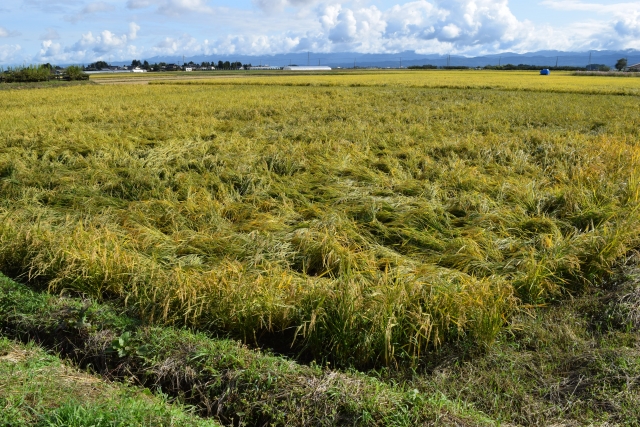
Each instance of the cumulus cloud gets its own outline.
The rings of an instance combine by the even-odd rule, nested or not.
[[[170,16],[178,16],[187,13],[195,12],[198,13],[212,13],[213,9],[208,5],[208,1],[204,0],[127,0],[127,8],[132,9],[137,9],[146,8],[151,6],[155,6],[158,13]]]
[[[629,37],[640,37],[640,11],[634,11],[624,16],[620,16],[614,21],[613,26],[616,32],[621,36],[626,38]]]
[[[60,44],[56,43],[51,40],[44,40],[41,44],[41,48],[39,53],[39,57],[43,60],[57,59],[57,58],[62,52],[62,48]]]
[[[158,43],[153,47],[153,51],[157,54],[171,55],[180,54],[192,54],[201,50],[201,46],[196,39],[188,35],[183,35],[182,37],[176,38],[167,37]]]
[[[544,6],[556,10],[579,10],[600,14],[599,18],[558,27],[537,24],[516,18],[510,9],[508,0],[412,0],[387,7],[376,1],[375,5],[369,0],[252,0],[259,10],[213,7],[214,0],[127,0],[126,7],[130,10],[140,10],[140,19],[170,21],[163,27],[161,35],[154,38],[152,31],[140,32],[140,26],[134,21],[118,31],[90,31],[92,23],[83,23],[82,37],[65,44],[54,29],[49,29],[40,36],[42,42],[36,60],[61,63],[91,61],[108,57],[128,59],[132,57],[235,54],[263,55],[301,51],[330,52],[390,53],[411,50],[422,53],[477,55],[507,51],[520,52],[548,49],[569,50],[640,48],[640,1],[605,5],[579,0],[544,0]],[[116,13],[116,0],[49,0],[49,6],[42,0],[24,0],[27,4],[64,9],[60,14],[78,20],[99,14],[126,22],[127,16]],[[0,37],[6,37],[12,33],[0,26]],[[177,18],[168,19],[154,16],[153,12]],[[138,49],[134,43],[150,47]],[[274,12],[268,19],[265,13]],[[192,34],[183,34],[185,28]]]
[[[134,22],[131,22],[129,25],[129,32],[128,36],[129,40],[134,40],[137,38],[137,34],[141,27]]]
[[[109,52],[115,49],[122,49],[127,45],[128,37],[124,34],[119,36],[108,30],[103,30],[99,35],[95,36],[90,32],[82,35],[81,39],[70,48],[71,51],[82,52],[89,50],[101,54]]]
[[[98,13],[105,13],[112,12],[116,9],[114,6],[108,3],[100,1],[96,1],[88,4],[76,14],[64,17],[64,19],[70,22],[75,23],[91,15]]]
[[[392,7],[385,11],[378,10],[375,6],[351,9],[336,5],[327,6],[320,14],[319,21],[329,40],[342,48],[375,51],[395,50],[399,44],[405,43],[407,49],[416,49],[422,46],[440,46],[439,50],[462,51],[481,45],[494,49],[510,47],[529,35],[528,24],[520,21],[511,13],[506,0],[419,0]]]

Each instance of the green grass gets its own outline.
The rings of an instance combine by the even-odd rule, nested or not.
[[[214,427],[220,425],[212,421],[201,419],[177,405],[170,405],[165,399],[129,386],[107,382],[97,377],[75,369],[55,356],[44,352],[41,348],[32,344],[22,344],[0,337],[0,426],[15,427],[27,426],[50,427],[78,427],[155,426]]]
[[[191,86],[105,87],[93,86],[0,94],[5,119],[0,124],[0,216],[0,270],[31,285],[57,292],[68,290],[127,305],[148,323],[184,325],[286,353],[305,361],[364,369],[386,366],[420,367],[434,349],[450,346],[489,346],[517,314],[602,286],[617,261],[638,244],[639,151],[637,144],[639,113],[635,97],[503,91],[390,87]]]

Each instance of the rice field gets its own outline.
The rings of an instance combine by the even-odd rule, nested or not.
[[[296,72],[273,72],[269,75],[257,75],[250,72],[237,72],[225,74],[212,73],[201,73],[190,78],[189,73],[173,75],[173,81],[163,81],[164,73],[149,78],[150,84],[167,84],[262,85],[290,86],[365,87],[401,87],[424,88],[474,89],[493,89],[525,91],[566,93],[640,95],[640,81],[618,81],[607,75],[594,75],[583,81],[571,72],[554,72],[548,76],[540,76],[538,72],[524,71],[501,71],[469,70],[447,71],[440,70],[424,71],[407,70],[403,71],[368,71],[336,70],[328,73],[309,74]],[[105,76],[96,77],[95,82],[105,81],[116,76]]]
[[[126,304],[147,322],[182,325],[312,360],[359,368],[420,365],[431,350],[462,343],[488,347],[516,315],[534,315],[538,306],[569,302],[571,296],[603,285],[616,263],[639,244],[640,130],[639,83],[634,79],[469,71],[409,72],[269,76],[157,83],[146,85],[95,85],[0,92],[3,109],[0,134],[0,271],[11,277],[57,293],[69,291]]]

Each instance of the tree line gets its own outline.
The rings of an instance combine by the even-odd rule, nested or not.
[[[66,69],[46,63],[46,64],[15,67],[10,67],[5,70],[0,67],[0,82],[11,83],[41,82],[53,80],[64,80],[68,81],[87,80],[90,78],[80,66],[68,66]]]
[[[525,64],[520,64],[516,65],[512,64],[498,65],[487,65],[483,67],[457,66],[439,66],[428,64],[424,65],[415,65],[406,67],[410,69],[467,69],[480,68],[488,70],[539,70],[543,68],[560,71],[610,71],[610,67],[604,64],[590,64],[586,67],[568,66],[544,66]],[[627,68],[628,62],[626,58],[620,58],[614,66],[617,71],[623,71]]]
[[[150,63],[146,60],[142,61],[134,58],[131,63],[130,67],[143,69],[147,71],[161,71],[173,66],[179,69],[192,68],[206,68],[210,69],[213,67],[218,70],[234,70],[251,67],[251,64],[244,64],[238,61],[234,62],[227,61],[209,62],[205,61],[198,63],[192,61],[186,62],[182,65],[171,64],[164,62]],[[86,71],[98,71],[112,68],[106,61],[97,61],[82,68]]]

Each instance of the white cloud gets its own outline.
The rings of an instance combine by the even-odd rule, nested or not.
[[[509,8],[506,0],[435,0],[429,1],[420,0],[396,6],[383,12],[374,7],[351,9],[336,5],[327,6],[320,14],[318,19],[330,42],[341,48],[349,48],[361,51],[386,51],[433,48],[438,52],[447,51],[463,52],[481,45],[489,49],[512,47],[530,34],[528,23],[518,21]]]
[[[637,38],[640,37],[640,12],[635,11],[626,15],[618,17],[613,24],[616,32],[621,36],[626,38],[629,37],[633,37]]]
[[[137,37],[137,32],[142,28],[135,23],[136,22],[131,22],[129,25],[129,32],[128,36],[129,40],[135,40]]]
[[[196,39],[188,35],[183,35],[181,38],[175,38],[167,37],[155,45],[153,49],[155,54],[170,55],[184,55],[198,53],[201,51],[201,46]]]
[[[60,44],[56,43],[51,40],[44,40],[41,44],[41,48],[39,53],[39,57],[40,57],[42,61],[57,59],[62,52],[62,48]]]
[[[0,63],[14,63],[19,61],[16,55],[22,49],[20,45],[0,45]]]
[[[68,49],[68,51],[77,52],[85,52],[88,50],[101,54],[107,53],[115,49],[121,49],[126,46],[128,39],[127,35],[118,36],[110,31],[108,30],[103,30],[99,35],[95,36],[90,32],[82,35],[81,39]]]
[[[157,7],[157,12],[169,16],[178,16],[187,13],[195,12],[198,13],[212,13],[213,9],[208,5],[208,1],[204,0],[127,0],[127,8],[132,9],[139,9],[153,6]]]
[[[91,15],[98,13],[105,13],[112,12],[116,9],[113,5],[102,1],[96,1],[88,4],[76,14],[64,17],[64,19],[70,22],[75,23]]]
[[[23,0],[25,4],[56,12],[57,16],[79,23],[82,37],[68,40],[60,27],[49,28],[39,37],[43,44],[30,47],[35,59],[46,58],[48,62],[67,63],[109,58],[115,59],[148,58],[155,55],[181,56],[231,54],[266,55],[277,53],[309,51],[332,52],[388,53],[412,50],[422,53],[477,55],[507,51],[520,52],[548,49],[569,50],[640,48],[640,0],[606,5],[579,0],[544,0],[544,7],[554,9],[548,13],[582,11],[598,15],[596,19],[556,27],[537,24],[516,18],[510,9],[508,0],[413,0],[383,8],[380,1],[373,4],[372,0],[252,0],[257,9],[212,6],[219,3],[212,0],[129,0],[125,3],[120,0]],[[105,18],[122,26],[116,31],[96,31],[93,20]],[[15,34],[0,26],[0,38]],[[141,34],[140,23],[146,30]]]

